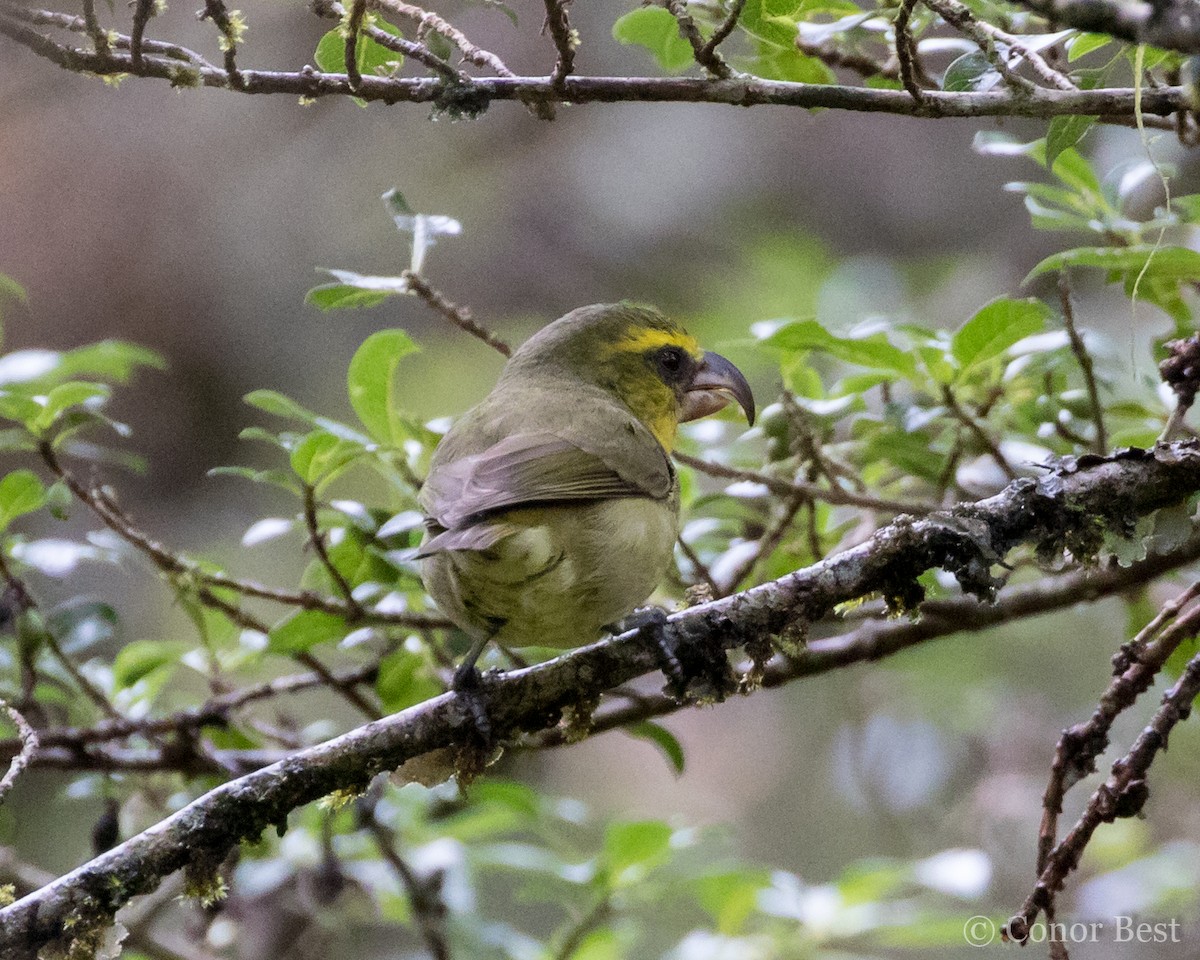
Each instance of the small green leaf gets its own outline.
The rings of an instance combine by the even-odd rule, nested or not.
[[[332,478],[363,452],[363,445],[336,436],[324,430],[319,429],[310,433],[291,454],[290,461],[293,470],[307,484],[313,487]]]
[[[396,423],[397,401],[395,394],[395,372],[401,360],[419,349],[404,330],[395,329],[376,332],[369,337],[356,352],[348,368],[347,382],[350,401],[357,415],[374,439],[384,443],[397,443],[404,433]]]
[[[340,309],[369,308],[377,305],[387,299],[392,293],[379,290],[369,290],[346,284],[335,283],[317,286],[308,290],[305,296],[305,302],[325,311]]]
[[[268,650],[275,653],[298,653],[307,651],[316,645],[343,637],[350,631],[343,617],[317,610],[301,610],[290,615],[274,627],[269,634]]]
[[[253,391],[245,396],[244,400],[247,404],[270,414],[285,418],[295,419],[310,423],[314,421],[316,415],[285,395],[276,391],[262,389]]]
[[[648,721],[643,721],[624,727],[625,732],[631,736],[649,741],[658,747],[670,764],[677,775],[682,775],[685,767],[685,756],[682,746],[674,734],[659,724]]]
[[[170,664],[177,664],[184,653],[189,649],[189,645],[182,641],[154,641],[144,640],[125,645],[116,656],[113,666],[113,681],[114,689],[121,690],[134,686],[137,682],[161,667]]]
[[[387,72],[403,64],[404,56],[400,53],[386,48],[365,34],[360,32],[356,46],[356,61],[360,74],[378,74]],[[314,61],[320,70],[327,73],[346,73],[345,49],[346,40],[340,27],[326,32],[319,41],[314,54]],[[399,28],[370,14],[368,21],[391,35],[401,35]]]
[[[992,89],[1002,82],[1003,77],[982,51],[973,51],[959,57],[948,66],[942,80],[942,89],[948,92],[982,92]]]
[[[1046,164],[1052,167],[1059,156],[1066,150],[1076,146],[1096,122],[1098,118],[1094,116],[1069,115],[1054,117],[1048,127],[1046,138]]]
[[[242,466],[219,466],[209,470],[208,475],[214,477],[226,476],[231,477],[237,477],[257,483],[267,484],[280,487],[298,496],[302,493],[302,489],[293,476],[281,470],[260,470]]]
[[[604,838],[604,850],[607,862],[615,877],[632,866],[654,867],[665,860],[670,846],[672,830],[666,822],[654,820],[631,822],[619,822],[610,825]]]
[[[40,509],[46,503],[46,490],[39,478],[32,471],[21,469],[7,474],[0,481],[0,530],[6,528],[13,519]]]
[[[976,366],[997,356],[1018,341],[1042,330],[1051,314],[1047,304],[1032,298],[1020,300],[1001,298],[986,305],[954,334],[951,350],[960,367],[960,377]]]
[[[677,20],[667,9],[657,6],[648,6],[636,9],[620,17],[614,24],[612,30],[613,38],[623,44],[640,46],[648,50],[666,72],[678,72],[694,63],[694,55],[690,44],[681,37]]]

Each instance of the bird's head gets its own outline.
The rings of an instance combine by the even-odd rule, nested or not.
[[[732,363],[720,355],[702,350],[695,338],[674,321],[652,308],[623,303],[582,307],[548,325],[523,344],[510,361],[505,375],[535,375],[580,379],[617,396],[668,450],[673,447],[678,424],[713,414],[734,399],[753,425],[755,414],[754,399],[745,377]]]

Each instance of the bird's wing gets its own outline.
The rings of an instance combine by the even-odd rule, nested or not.
[[[509,436],[479,453],[437,465],[423,486],[421,499],[429,515],[444,529],[457,530],[497,511],[517,507],[561,502],[638,496],[664,498],[669,495],[674,475],[665,454],[657,444],[631,461],[629,453],[609,457],[606,449],[587,450],[577,442],[547,431]]]

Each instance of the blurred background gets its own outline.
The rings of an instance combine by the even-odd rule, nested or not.
[[[403,367],[403,403],[425,419],[460,413],[490,388],[500,358],[406,298],[370,310],[323,314],[302,302],[323,266],[387,275],[406,266],[407,249],[378,198],[395,186],[416,210],[457,217],[464,234],[441,240],[425,268],[431,281],[512,342],[577,305],[626,298],[652,302],[681,317],[749,370],[763,399],[776,389],[769,365],[738,344],[755,320],[814,314],[836,329],[881,312],[950,328],[1019,281],[1058,239],[1031,231],[1025,209],[1003,184],[1039,174],[1027,160],[978,156],[971,147],[978,124],[772,108],[636,105],[564,107],[555,122],[540,122],[517,104],[498,104],[470,123],[431,118],[427,108],[245,96],[132,80],[116,85],[65,73],[0,39],[0,267],[30,293],[6,325],[5,348],[68,347],[112,336],[138,341],[163,353],[170,373],[143,375],[116,409],[135,428],[132,446],[150,462],[145,475],[111,473],[134,517],[168,543],[265,578],[295,576],[287,558],[239,546],[248,522],[279,507],[265,491],[205,475],[209,467],[259,458],[236,434],[262,416],[239,401],[250,389],[277,388],[315,410],[347,415],[344,372],[355,347],[374,329],[404,326],[424,349]],[[979,913],[1015,908],[1030,888],[1041,794],[1058,731],[1086,716],[1107,679],[1107,656],[1126,636],[1117,603],[946,643],[667,720],[687,748],[688,770],[677,778],[649,744],[617,734],[510,762],[508,773],[587,803],[599,813],[670,815],[681,823],[721,826],[744,856],[822,884],[864,857],[927,857],[955,847],[986,852]],[[1149,817],[1102,829],[1063,912],[1081,920],[1175,895],[1180,911],[1193,910],[1200,879],[1200,734],[1184,724],[1156,771]],[[63,798],[53,774],[40,773],[21,788],[46,790],[46,804],[12,829],[31,860],[56,871],[85,860],[97,801]],[[290,68],[307,61],[327,25],[288,3],[250,3],[242,66]],[[1131,316],[1125,299],[1083,287],[1077,317],[1127,360],[1131,375],[1152,371],[1148,342],[1168,326],[1159,314]],[[549,40],[486,6],[444,9],[477,43],[497,51],[517,73],[546,74],[554,58]],[[580,73],[656,72],[645,53],[609,39],[621,3],[577,3],[570,12],[583,37]],[[93,589],[125,612],[126,639],[154,638],[172,629],[152,580],[104,576]],[[1100,128],[1086,142],[1102,171],[1144,155],[1135,132]],[[182,3],[150,28],[215,55],[214,34]],[[1086,957],[1193,957],[1199,919],[1184,946],[1096,943]],[[1164,139],[1155,149],[1190,179],[1193,161]],[[1044,129],[1010,122],[1008,131],[1032,139]],[[1117,727],[1118,744],[1135,733],[1137,717]]]

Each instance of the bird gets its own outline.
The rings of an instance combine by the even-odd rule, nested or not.
[[[747,379],[728,359],[703,349],[684,327],[655,308],[623,302],[580,307],[542,328],[512,354],[490,394],[454,424],[438,443],[418,499],[425,518],[425,534],[417,553],[426,590],[443,613],[473,640],[454,675],[453,688],[463,692],[480,681],[474,664],[487,646],[572,648],[593,642],[649,598],[669,568],[678,531],[680,483],[670,456],[680,423],[710,415],[735,400],[752,426],[756,407]]]

